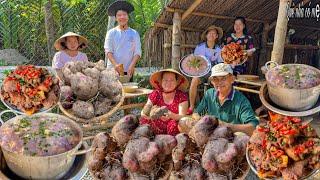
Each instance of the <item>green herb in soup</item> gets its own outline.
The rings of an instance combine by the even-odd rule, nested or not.
[[[294,89],[304,89],[314,87],[320,84],[320,73],[313,69],[307,66],[295,65],[282,65],[279,67],[277,67],[269,71],[267,75],[267,79],[271,84],[285,88]]]
[[[73,148],[79,143],[80,139],[78,132],[74,129],[66,122],[62,120],[55,117],[49,117],[42,115],[31,117],[26,117],[19,120],[14,123],[8,124],[3,125],[0,129],[0,143],[2,147],[9,151],[13,152],[22,153],[26,155],[35,156],[45,156],[54,155],[66,152]]]

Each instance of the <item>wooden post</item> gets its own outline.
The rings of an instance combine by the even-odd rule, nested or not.
[[[279,8],[278,13],[277,22],[275,30],[275,34],[273,48],[271,58],[272,61],[276,61],[277,63],[282,64],[283,58],[285,41],[286,37],[287,27],[288,22],[287,15],[287,6],[290,5],[291,5],[291,0],[279,0]]]
[[[258,66],[259,68],[263,66],[266,62],[267,61],[268,61],[266,56],[267,54],[267,48],[266,50],[268,35],[270,31],[270,27],[269,23],[264,23],[263,32],[262,31],[261,46],[261,50],[260,50]]]
[[[53,58],[55,51],[54,45],[55,37],[55,29],[53,16],[52,11],[52,6],[51,2],[53,1],[47,1],[45,5],[44,6],[45,22],[45,26],[47,41],[47,45],[48,55],[49,65],[51,65],[51,62]]]
[[[179,68],[179,63],[181,56],[181,51],[180,47],[181,39],[181,15],[179,12],[175,12],[173,18],[172,38],[172,54],[171,65],[173,69],[178,70]]]

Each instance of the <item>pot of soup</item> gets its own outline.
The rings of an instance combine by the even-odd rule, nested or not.
[[[0,144],[7,164],[10,169],[19,176],[28,179],[58,179],[64,176],[72,166],[76,155],[86,153],[90,149],[78,151],[83,141],[83,132],[78,124],[64,116],[51,113],[42,113],[31,116],[27,116],[23,115],[17,116],[3,123],[0,129]],[[5,112],[1,112],[0,115],[0,116]]]
[[[320,70],[314,67],[308,65],[302,64],[287,64],[279,65],[273,61],[268,61],[265,66],[267,70],[265,75],[267,83],[268,91],[270,99],[276,104],[285,109],[298,112],[307,110],[311,108],[315,105],[318,100],[320,92]]]

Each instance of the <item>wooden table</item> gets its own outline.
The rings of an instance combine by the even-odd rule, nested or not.
[[[119,108],[125,110],[136,108],[142,108],[145,104],[147,102],[137,103],[131,103],[131,99],[137,97],[146,96],[148,95],[153,91],[150,89],[140,87],[133,93],[125,93],[125,100],[124,104]],[[125,114],[128,114],[128,111],[125,111]]]
[[[260,90],[260,88],[263,84],[266,81],[261,79],[253,80],[247,80],[241,79],[237,79],[234,81],[238,83],[235,87],[234,85],[235,89],[236,89],[240,91],[243,91],[252,93],[259,94]],[[245,85],[243,86],[240,85]]]

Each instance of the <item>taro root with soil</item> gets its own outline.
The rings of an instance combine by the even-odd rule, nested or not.
[[[168,172],[170,172],[170,167],[172,167],[171,155],[172,151],[176,146],[177,142],[174,136],[168,135],[154,135],[149,125],[145,125],[137,126],[139,125],[136,117],[132,115],[128,115],[119,120],[113,128],[112,127],[111,136],[106,133],[100,133],[94,137],[92,145],[92,155],[89,161],[89,169],[91,174],[98,179],[147,179],[158,179],[163,176]]]
[[[88,62],[70,62],[65,65],[62,70],[63,75],[62,82],[63,82],[61,94],[61,103],[63,108],[68,109],[78,118],[89,119],[106,114],[117,105],[120,101],[122,97],[122,86],[118,79],[117,73],[113,69],[109,69],[105,68],[104,63],[101,59],[98,63]]]

